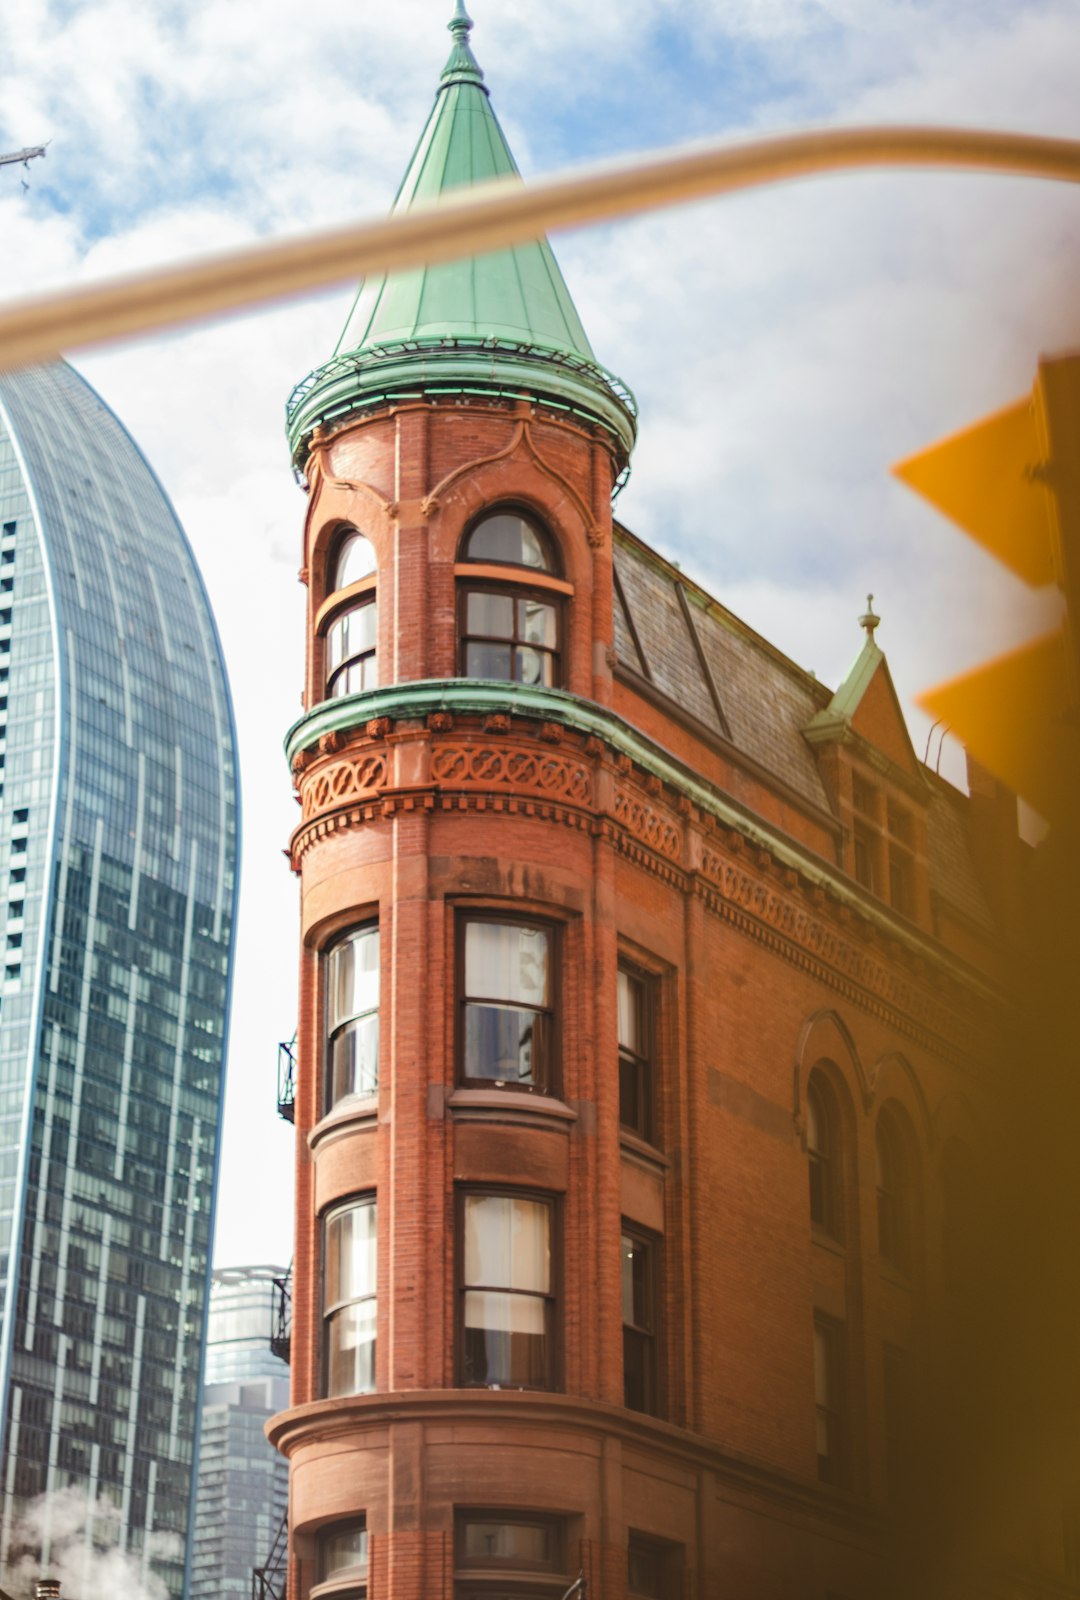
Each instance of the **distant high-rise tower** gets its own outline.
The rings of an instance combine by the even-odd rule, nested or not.
[[[191,1593],[194,1600],[249,1599],[253,1568],[265,1564],[283,1524],[288,1500],[288,1465],[266,1440],[263,1424],[289,1401],[289,1368],[270,1348],[270,1332],[275,1303],[275,1282],[286,1275],[282,1267],[256,1266],[215,1270],[212,1281],[203,1398]]]
[[[4,949],[0,983],[0,1480],[5,1554],[20,1501],[72,1485],[118,1506],[126,1548],[142,1550],[151,1531],[176,1533],[179,1553],[156,1568],[179,1595],[190,1541],[198,1403],[220,1125],[236,882],[238,799],[234,731],[220,647],[205,591],[180,524],[145,460],[108,408],[68,366],[56,366],[0,377],[0,911]]]

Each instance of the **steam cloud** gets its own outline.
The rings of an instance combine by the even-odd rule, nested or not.
[[[41,1578],[55,1578],[61,1585],[62,1600],[138,1600],[169,1600],[169,1592],[163,1580],[151,1569],[154,1560],[179,1558],[183,1544],[174,1533],[147,1533],[140,1551],[121,1549],[121,1514],[119,1508],[103,1497],[92,1504],[83,1489],[72,1487],[45,1494],[26,1504],[13,1529],[12,1550],[18,1553],[3,1570],[2,1585],[15,1600],[32,1596],[34,1583]]]

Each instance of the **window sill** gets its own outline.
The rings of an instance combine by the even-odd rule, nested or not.
[[[445,1103],[453,1120],[477,1120],[510,1122],[530,1126],[549,1124],[569,1133],[569,1125],[578,1120],[578,1114],[562,1101],[552,1096],[512,1089],[480,1089],[457,1087],[447,1097]]]
[[[314,1151],[318,1146],[344,1134],[363,1129],[374,1128],[377,1122],[378,1106],[378,1095],[350,1097],[340,1102],[310,1130],[307,1136],[308,1147]]]
[[[619,1138],[622,1152],[650,1169],[668,1170],[672,1165],[671,1159],[662,1152],[659,1148],[621,1126]]]
[[[312,1600],[330,1600],[330,1597],[339,1597],[344,1600],[362,1600],[367,1593],[367,1570],[353,1570],[352,1572],[343,1571],[341,1575],[311,1586],[309,1593]]]
[[[847,1253],[844,1244],[834,1236],[818,1225],[811,1223],[811,1236],[813,1243],[829,1253],[844,1259]]]

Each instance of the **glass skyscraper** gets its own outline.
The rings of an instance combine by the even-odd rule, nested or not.
[[[252,1570],[267,1563],[281,1530],[288,1502],[288,1464],[265,1438],[264,1423],[289,1403],[289,1366],[270,1350],[270,1337],[276,1305],[276,1284],[286,1275],[283,1267],[254,1266],[223,1269],[213,1273],[207,1341],[191,1595],[195,1600],[248,1600],[252,1593]],[[280,1544],[280,1579],[285,1574],[283,1535]],[[284,1583],[271,1584],[268,1593],[281,1593]]]
[[[7,1554],[20,1501],[71,1486],[119,1510],[119,1538],[129,1550],[144,1550],[150,1532],[177,1534],[175,1555],[154,1565],[174,1594],[183,1589],[194,1508],[193,1476],[219,1137],[237,871],[238,794],[232,713],[220,648],[205,591],[182,529],[147,463],[112,413],[72,368],[61,364],[0,377],[0,1438],[0,1558]]]

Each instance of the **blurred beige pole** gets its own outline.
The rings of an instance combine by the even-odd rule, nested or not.
[[[786,179],[870,166],[945,167],[1080,182],[1080,142],[996,132],[897,127],[828,129],[737,144],[708,144],[524,184],[512,179],[464,190],[435,204],[379,220],[293,240],[254,246],[234,253],[18,302],[0,311],[0,369],[50,359],[60,352],[216,316],[369,274],[493,251],[555,230]]]

